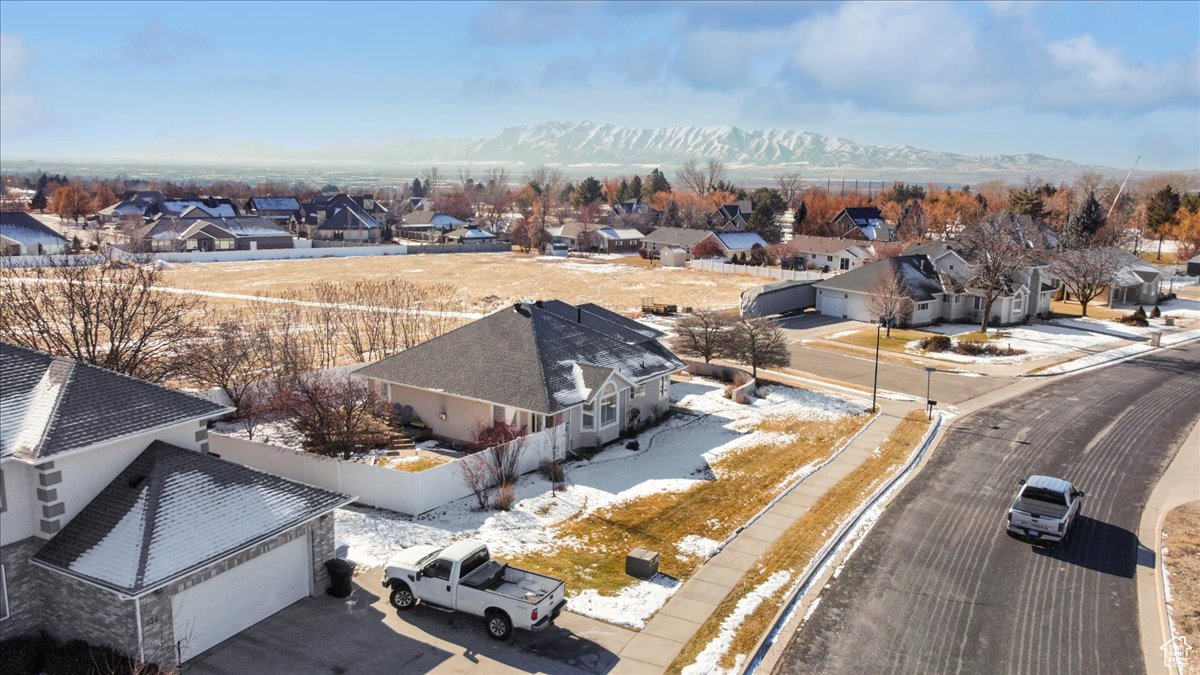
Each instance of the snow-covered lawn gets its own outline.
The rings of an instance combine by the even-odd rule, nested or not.
[[[788,387],[771,387],[768,396],[749,405],[737,405],[724,398],[722,383],[697,378],[672,385],[672,401],[698,415],[676,415],[639,435],[640,449],[634,452],[617,443],[587,460],[572,461],[566,465],[567,488],[552,495],[549,483],[537,473],[521,477],[516,487],[517,502],[510,512],[478,511],[473,498],[460,499],[414,519],[367,508],[346,508],[336,514],[338,546],[347,546],[346,556],[364,568],[382,565],[401,548],[417,544],[445,545],[465,538],[484,540],[498,557],[533,557],[566,548],[590,545],[555,531],[565,521],[588,524],[587,516],[605,509],[610,514],[639,499],[683,492],[722,478],[718,460],[743,448],[782,444],[791,440],[782,423],[766,431],[757,428],[767,420],[834,422],[865,413],[866,403]],[[623,626],[640,627],[667,601],[680,582],[662,575],[650,581],[632,581],[615,593],[603,594],[595,588],[568,587],[568,609]],[[694,532],[680,538],[672,548],[700,560],[716,551],[727,533],[713,531],[712,523],[699,522]],[[623,561],[626,551],[596,551],[592,552]],[[763,506],[772,497],[763,489]]]
[[[1010,356],[973,356],[947,352],[927,352],[920,349],[916,340],[905,345],[908,353],[930,358],[963,363],[984,364],[1008,364],[1063,355],[1076,351],[1092,351],[1118,339],[1112,336],[1078,330],[1064,326],[1048,324],[1037,324],[999,329],[999,336],[989,342],[1000,348],[1010,348],[1024,351],[1026,353]],[[978,326],[959,324],[946,324],[926,327],[922,330],[948,335],[952,337],[976,331]]]

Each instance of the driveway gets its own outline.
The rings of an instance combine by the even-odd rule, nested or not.
[[[338,599],[327,596],[304,599],[189,661],[183,669],[186,673],[231,675],[251,672],[259,675],[327,672],[337,674],[396,672],[481,673],[510,672],[569,673],[607,673],[618,663],[616,654],[636,633],[564,611],[554,626],[537,634],[517,632],[509,642],[499,643],[484,635],[480,619],[419,606],[401,614],[391,607],[378,582],[383,570],[370,569],[357,576],[354,591],[348,599]]]

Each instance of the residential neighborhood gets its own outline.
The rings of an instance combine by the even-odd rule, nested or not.
[[[16,0],[0,6],[0,672],[19,674],[555,673],[564,675],[1041,672],[1189,675],[1200,658],[1200,190],[1195,73],[1200,7],[1187,3],[1018,4],[1004,3],[400,3],[191,5],[57,4]],[[187,105],[138,105],[188,85]]]

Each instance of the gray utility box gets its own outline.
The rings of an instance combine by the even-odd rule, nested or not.
[[[658,553],[647,550],[639,547],[634,549],[627,554],[625,568],[626,574],[641,579],[649,579],[658,573],[659,557]]]

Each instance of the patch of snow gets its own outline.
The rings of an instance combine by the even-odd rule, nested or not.
[[[811,604],[803,617],[803,621],[807,622],[816,611],[820,604],[822,598],[818,596]]]
[[[1000,329],[1000,338],[992,339],[989,343],[1001,348],[1013,347],[1026,353],[1010,356],[975,356],[944,352],[929,352],[919,349],[917,340],[906,343],[906,352],[927,358],[962,363],[985,364],[1009,364],[1062,355],[1074,351],[1089,351],[1120,338],[1093,332],[1087,332],[1053,324],[1039,324]],[[929,331],[953,335],[963,333],[961,325],[927,327]]]
[[[813,463],[798,469],[790,474],[776,485],[776,489],[783,489],[812,474],[820,464],[818,463]]]
[[[696,661],[682,669],[683,675],[698,675],[716,673],[739,673],[744,662],[745,655],[737,655],[733,669],[728,670],[721,668],[719,664],[721,659],[728,651],[737,632],[743,621],[759,607],[763,601],[775,595],[792,576],[791,571],[783,570],[774,573],[764,582],[752,590],[739,600],[734,609],[721,623],[717,634],[696,657]]]
[[[97,579],[101,579],[129,588],[136,584],[139,567],[135,562],[143,547],[146,505],[149,489],[145,485],[139,492],[137,500],[121,519],[102,539],[72,562],[69,567],[72,571]]]
[[[658,574],[648,581],[639,581],[623,589],[615,596],[602,595],[591,589],[586,589],[567,600],[567,607],[570,611],[620,626],[639,629],[644,628],[647,618],[660,609],[682,584],[678,581],[662,574]]]
[[[854,329],[841,331],[828,335],[823,336],[823,338],[828,339],[836,339],[841,337],[845,337],[857,334],[862,329]]]
[[[696,535],[690,534],[684,537],[677,544],[677,548],[681,551],[688,554],[707,559],[720,550],[723,542],[717,541]]]

